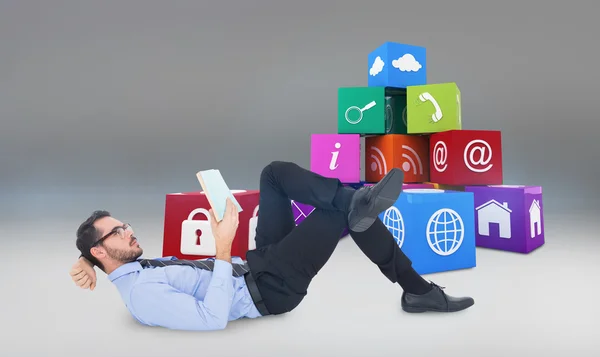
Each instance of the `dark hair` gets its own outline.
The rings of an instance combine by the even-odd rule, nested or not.
[[[94,225],[95,221],[101,218],[111,216],[110,212],[103,210],[96,210],[82,223],[77,230],[76,237],[76,245],[82,256],[95,265],[104,270],[102,265],[90,252],[92,246],[100,237],[100,233]]]

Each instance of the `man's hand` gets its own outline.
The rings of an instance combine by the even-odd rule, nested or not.
[[[92,265],[88,260],[83,257],[81,257],[72,267],[70,274],[73,280],[77,285],[83,289],[87,289],[94,290],[96,283],[96,273]]]
[[[218,223],[212,209],[209,210],[211,221],[212,232],[215,238],[216,249],[217,251],[216,258],[219,259],[231,262],[231,248],[239,223],[239,214],[236,207],[231,200],[227,198],[225,213],[223,219]]]

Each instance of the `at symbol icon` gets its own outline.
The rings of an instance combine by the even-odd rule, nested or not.
[[[466,146],[464,152],[464,162],[468,169],[474,172],[482,173],[490,170],[493,165],[490,163],[493,154],[491,146],[484,140],[477,139],[469,142]],[[475,165],[483,167],[479,168],[474,167]]]
[[[435,169],[439,172],[444,172],[448,166],[447,162],[448,158],[448,150],[446,145],[444,141],[439,141],[434,145],[433,152],[433,157],[434,165]]]

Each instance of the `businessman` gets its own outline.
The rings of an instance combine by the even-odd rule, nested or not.
[[[348,228],[351,237],[362,251],[392,283],[397,283],[402,288],[401,305],[405,312],[453,312],[466,309],[474,304],[472,297],[450,297],[436,284],[423,279],[414,269],[378,216],[396,201],[401,192],[404,177],[401,170],[393,169],[376,185],[356,190],[342,185],[338,179],[324,177],[290,162],[275,161],[265,166],[260,175],[259,213],[256,231],[256,249],[247,252],[246,261],[231,256],[231,247],[238,225],[238,212],[229,199],[223,221],[217,222],[211,209],[211,225],[216,244],[216,257],[208,259],[192,261],[166,257],[154,259],[140,259],[143,252],[130,225],[118,220],[105,211],[96,211],[79,226],[76,244],[82,255],[70,272],[74,282],[82,288],[94,288],[96,281],[93,265],[97,266],[107,274],[110,281],[115,285],[131,315],[142,324],[181,330],[223,330],[231,320],[287,313],[297,307],[306,295],[310,283],[327,262],[335,249],[344,228]],[[299,225],[295,225],[290,199],[314,206],[315,210]]]

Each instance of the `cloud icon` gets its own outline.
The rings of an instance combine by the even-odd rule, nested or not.
[[[375,76],[381,72],[385,64],[383,60],[382,60],[380,56],[377,56],[372,66],[369,71],[369,72],[371,76]]]
[[[401,57],[392,61],[392,66],[402,71],[416,72],[423,67],[415,58],[412,54],[407,53]]]

